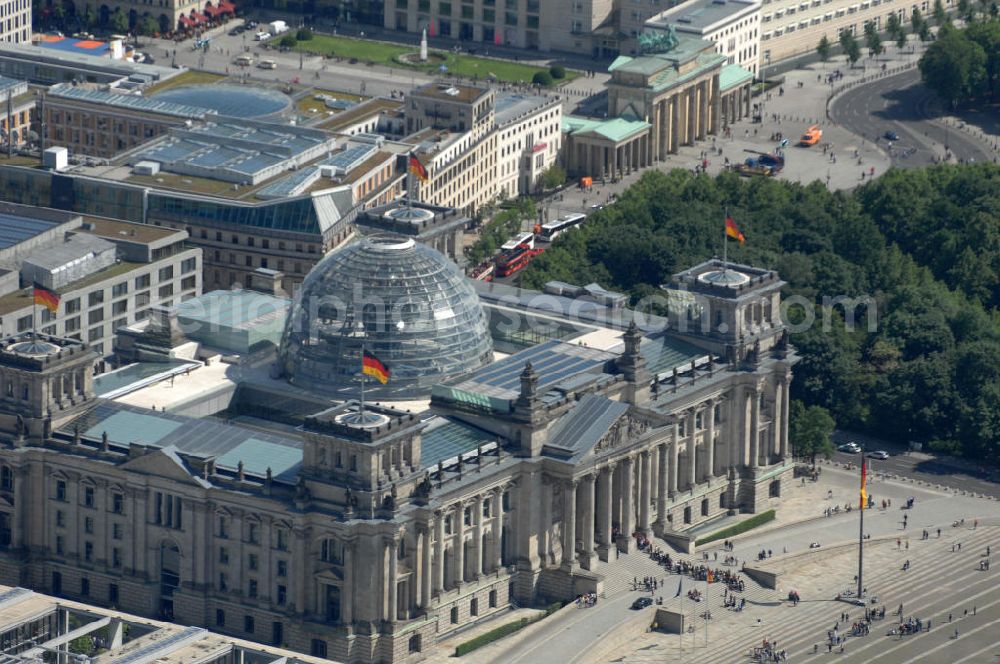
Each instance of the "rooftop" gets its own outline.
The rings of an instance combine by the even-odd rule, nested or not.
[[[719,83],[720,91],[725,91],[746,82],[752,81],[754,75],[749,71],[736,64],[728,64],[723,66],[720,72]]]
[[[120,240],[127,239],[132,242],[147,243],[152,243],[183,234],[184,231],[171,228],[139,223],[135,223],[100,217],[92,217],[84,216],[84,230],[93,235],[112,240]]]
[[[222,326],[230,328],[244,329],[264,325],[272,325],[279,317],[282,321],[291,304],[289,299],[274,296],[249,290],[217,290],[209,292],[176,305],[178,317],[193,323]]]
[[[473,86],[445,84],[432,82],[418,88],[411,93],[410,97],[417,96],[453,102],[471,103],[489,94],[490,89]]]
[[[502,126],[549,104],[559,103],[557,98],[540,95],[529,95],[517,93],[499,93],[496,98],[495,107],[495,120],[497,124]]]
[[[5,43],[0,43],[0,71],[7,72],[12,65],[19,71],[23,71],[26,78],[32,83],[48,85],[73,80],[79,76],[93,75],[100,82],[109,82],[123,78],[137,77],[140,81],[159,81],[174,77],[185,70],[156,65],[144,64],[112,59],[82,52],[69,52],[51,49],[41,48],[32,44]]]
[[[125,274],[145,264],[121,261],[112,266],[90,275],[85,278],[72,283],[58,289],[63,294],[68,293],[85,288],[90,285]],[[34,302],[32,288],[25,288],[4,296],[0,297],[0,315],[7,314],[23,309],[32,307]]]
[[[647,28],[661,28],[673,24],[677,30],[703,33],[716,25],[739,16],[760,6],[760,0],[688,0],[661,13],[647,20],[645,24]]]
[[[342,112],[336,114],[332,117],[314,126],[333,132],[337,132],[355,123],[364,118],[385,113],[400,111],[405,103],[401,100],[387,99],[379,97],[358,104]]]
[[[60,222],[47,220],[0,212],[0,250],[12,247],[58,226]]]
[[[616,142],[624,140],[651,127],[650,123],[639,120],[631,120],[624,118],[615,118],[604,120],[593,119],[576,116],[563,116],[563,132],[567,134],[578,135],[595,134]]]
[[[153,114],[164,115],[185,119],[200,119],[213,112],[207,108],[171,102],[129,93],[100,89],[93,87],[64,84],[54,85],[48,90],[48,94],[59,98],[68,99],[105,106],[110,106]]]

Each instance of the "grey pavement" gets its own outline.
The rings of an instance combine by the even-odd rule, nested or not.
[[[855,585],[858,511],[822,517],[824,505],[857,501],[858,473],[824,465],[820,483],[782,488],[800,521],[747,533],[734,539],[733,556],[753,562],[760,549],[772,549],[774,557],[763,564],[788,567],[775,592],[747,581],[748,609],[738,613],[723,608],[717,585],[706,603],[689,603],[692,617],[708,608],[714,614],[710,621],[695,619],[697,631],[682,637],[647,631],[653,612],[648,608],[644,619],[627,608],[640,593],[623,590],[618,582],[593,609],[567,609],[547,620],[548,626],[522,638],[514,637],[492,647],[488,658],[474,661],[547,662],[730,662],[745,659],[750,649],[765,637],[778,640],[796,662],[812,659],[812,645],[821,644],[842,610],[858,615],[858,608],[834,600],[835,594]],[[970,662],[1000,651],[1000,601],[993,573],[977,569],[987,544],[1000,545],[1000,503],[877,477],[870,480],[869,492],[876,500],[891,499],[892,509],[866,511],[865,530],[870,536],[865,583],[869,593],[892,610],[902,601],[906,614],[934,620],[932,632],[903,639],[885,636],[894,621],[890,616],[874,625],[871,636],[848,639],[843,659],[860,662],[946,661],[940,653],[954,647]],[[641,577],[651,561],[642,554],[631,554],[603,567],[610,579],[633,575]],[[961,619],[966,635],[954,642],[945,629],[949,610],[956,616],[977,605],[977,616]],[[679,578],[666,574],[662,593],[672,599]],[[795,608],[783,599],[791,587],[799,591],[804,601]],[[706,546],[714,565],[722,544]],[[917,500],[912,510],[897,509],[911,495]],[[951,545],[963,542],[962,552],[951,553]],[[930,530],[930,540],[920,539],[923,528]],[[907,558],[912,566],[906,573],[900,567]],[[808,548],[813,541],[822,544],[818,551]],[[952,527],[953,521],[966,520],[962,527]],[[834,491],[828,501],[824,490]],[[904,530],[902,515],[909,517]],[[797,491],[807,500],[796,500]]]

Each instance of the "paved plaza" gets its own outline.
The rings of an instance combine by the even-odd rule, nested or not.
[[[676,556],[663,541],[654,543],[677,559],[733,571],[744,565],[782,573],[775,590],[766,589],[744,575],[746,608],[740,612],[723,607],[723,584],[707,584],[669,573],[641,552],[623,556],[601,569],[608,577],[604,595],[593,609],[570,606],[521,632],[463,657],[463,661],[479,664],[487,662],[585,664],[604,662],[752,662],[751,651],[766,639],[777,642],[790,661],[911,662],[986,662],[1000,654],[1000,605],[995,572],[978,569],[989,545],[993,554],[1000,543],[1000,502],[903,480],[871,478],[868,488],[878,507],[865,513],[866,547],[864,585],[888,615],[873,622],[869,636],[849,636],[853,622],[862,617],[863,608],[835,600],[837,594],[856,587],[858,511],[844,512],[845,503],[857,501],[858,471],[824,463],[819,481],[786,487],[776,521],[734,539],[735,549],[727,553],[717,541],[688,556]],[[634,599],[650,592],[632,590],[632,579],[655,575],[662,584],[652,596],[663,597],[667,608],[684,612],[696,629],[682,637],[649,630],[655,609],[629,610]],[[931,622],[931,630],[903,637],[888,634],[900,621],[894,613],[902,602],[904,616]],[[838,621],[838,635],[847,635],[843,652],[826,650],[827,633]],[[433,659],[443,661],[463,639],[456,638]],[[696,603],[685,596],[690,588],[700,589],[707,599]],[[802,600],[796,607],[786,600],[790,590],[797,590]],[[760,550],[771,550],[772,557],[760,563],[755,559]],[[839,504],[840,514],[824,517],[825,509]],[[737,566],[723,565],[727,554],[740,560]],[[912,510],[900,510],[908,497],[916,499]],[[480,631],[515,619],[506,615]],[[882,511],[881,500],[892,501],[890,507]],[[848,612],[847,624],[838,619],[842,612]],[[711,620],[699,617],[708,609]],[[675,599],[679,582],[683,593]]]

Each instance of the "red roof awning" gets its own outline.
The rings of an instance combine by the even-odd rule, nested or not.
[[[208,17],[201,13],[195,10],[192,10],[191,15],[196,23],[201,23],[208,22]]]
[[[190,27],[196,23],[192,19],[185,15],[180,15],[179,21],[183,26]]]
[[[207,5],[204,10],[204,13],[209,16],[216,16],[223,13],[220,8],[211,5]]]
[[[218,8],[220,12],[234,14],[236,9],[236,5],[228,0],[221,0],[218,4]]]

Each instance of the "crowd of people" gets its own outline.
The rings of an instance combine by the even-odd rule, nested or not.
[[[783,649],[779,650],[776,641],[770,641],[765,637],[760,647],[755,647],[751,653],[751,658],[756,662],[772,662],[777,663],[787,661],[787,652]]]
[[[589,608],[596,605],[598,598],[597,593],[593,592],[578,595],[575,601],[577,608]]]

